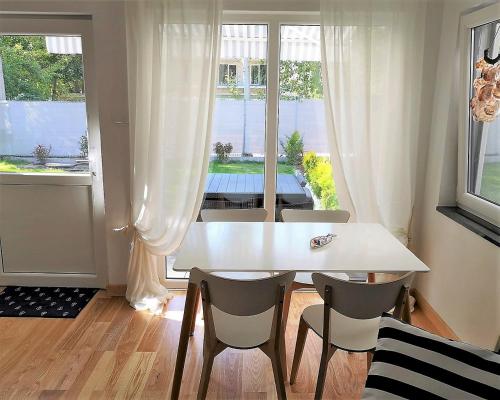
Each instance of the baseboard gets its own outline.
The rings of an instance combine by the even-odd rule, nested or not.
[[[459,338],[455,333],[440,316],[427,301],[417,289],[411,289],[411,295],[415,297],[416,301],[416,305],[425,315],[429,321],[435,328],[435,332],[441,336],[445,337],[450,339],[459,340]]]
[[[127,286],[125,285],[109,285],[106,287],[106,291],[109,296],[125,296]]]

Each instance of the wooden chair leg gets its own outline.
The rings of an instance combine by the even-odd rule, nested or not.
[[[315,394],[315,400],[321,400],[323,394],[326,377],[327,370],[329,361],[336,349],[331,347],[326,348],[324,347],[322,352],[317,382]]]
[[[294,355],[291,372],[290,379],[290,385],[294,384],[297,376],[298,370],[303,352],[307,336],[308,330],[309,330],[308,326],[301,316],[298,331],[297,338]]]
[[[286,400],[285,380],[283,372],[282,363],[282,359],[280,353],[278,349],[276,349],[269,354],[271,360],[276,388],[277,394],[279,400]]]
[[[373,357],[373,353],[369,352],[367,352],[367,373],[370,370],[371,364]]]
[[[198,400],[204,400],[207,394],[209,383],[214,360],[216,355],[213,349],[204,348],[203,363],[198,392],[197,397]]]
[[[282,321],[283,332],[283,336],[281,342],[281,358],[282,366],[285,376],[285,380],[287,376],[287,366],[286,343],[285,336],[289,311],[291,303],[291,297],[293,292],[293,288],[291,286],[285,294],[283,302]]]
[[[192,318],[190,323],[190,327],[189,336],[193,336],[195,328],[196,320],[199,308],[201,296],[201,293],[199,288],[197,288],[195,295],[194,311],[192,315]]]

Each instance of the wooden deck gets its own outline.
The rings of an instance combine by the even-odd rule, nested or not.
[[[213,173],[209,173],[207,179],[205,189],[205,193],[218,194],[260,194],[264,193],[264,174],[235,174]],[[306,195],[304,188],[299,184],[295,175],[289,174],[277,174],[277,194],[289,194]]]

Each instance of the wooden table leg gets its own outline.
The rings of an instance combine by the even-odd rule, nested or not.
[[[196,284],[189,282],[188,285],[184,310],[179,341],[174,375],[172,385],[171,396],[169,397],[173,400],[177,400],[179,396],[184,366],[187,352],[187,348],[189,340],[191,326],[193,318],[193,313],[195,313],[196,296],[198,293],[198,287]]]

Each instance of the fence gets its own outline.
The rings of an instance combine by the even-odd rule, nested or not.
[[[0,101],[0,155],[13,155],[30,156],[35,146],[41,144],[51,147],[53,156],[78,156],[80,152],[79,141],[81,136],[86,135],[86,117],[85,102],[76,102]],[[224,143],[231,142],[233,146],[233,153],[251,153],[255,155],[264,155],[265,139],[265,100],[247,100],[218,98],[216,102],[212,142],[220,141]],[[303,138],[305,150],[313,150],[319,153],[329,153],[325,125],[323,100],[304,100],[302,101],[280,101],[279,116],[279,139],[283,140],[295,130],[299,131]],[[492,127],[486,148],[486,158],[491,161],[500,161],[500,135],[493,134],[500,121],[498,119]]]

